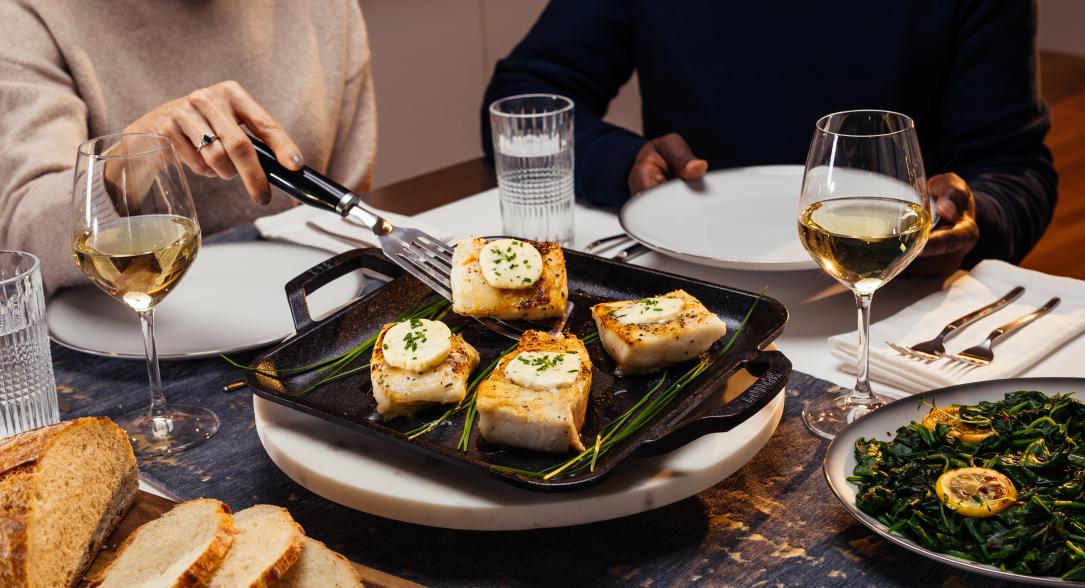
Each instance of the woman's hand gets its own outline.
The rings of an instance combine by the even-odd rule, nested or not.
[[[192,171],[208,176],[229,179],[239,175],[253,201],[259,204],[267,204],[271,197],[270,188],[265,174],[260,165],[254,148],[240,125],[244,124],[252,133],[270,146],[281,164],[289,169],[299,169],[305,164],[300,150],[277,121],[236,81],[224,81],[163,104],[147,113],[129,125],[125,132],[155,132],[170,138],[179,157]],[[219,138],[201,149],[196,149],[208,132]]]

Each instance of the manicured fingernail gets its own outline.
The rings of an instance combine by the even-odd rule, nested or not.
[[[300,168],[300,167],[304,166],[304,159],[300,154],[296,153],[291,156],[291,160],[294,165]]]

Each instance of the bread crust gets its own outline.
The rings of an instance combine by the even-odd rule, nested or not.
[[[324,542],[306,536],[303,540],[303,551],[300,559],[304,558],[308,550],[315,549],[334,560],[334,566],[338,566],[344,573],[350,577],[350,585],[356,588],[364,588],[358,569],[343,555],[331,549]],[[291,582],[290,574],[294,571],[293,567],[284,578],[281,585],[296,586],[308,586],[312,584],[303,584],[299,581],[295,580]]]
[[[281,515],[295,527],[296,531],[290,545],[277,560],[270,566],[251,584],[249,588],[268,588],[284,576],[300,557],[304,543],[304,530],[293,518],[287,509],[280,507],[276,507],[281,511]]]
[[[198,588],[206,586],[215,572],[225,559],[236,533],[229,507],[220,501],[212,499],[196,499],[178,505],[173,508],[192,502],[214,503],[219,510],[218,515],[219,520],[218,531],[206,550],[189,568],[185,570],[173,585],[176,588]],[[113,560],[94,577],[88,579],[88,586],[95,587],[103,583],[126,549],[139,538],[146,529],[146,525],[142,525],[130,534],[118,548]]]
[[[124,479],[107,516],[100,522],[80,563],[66,585],[74,586],[90,566],[101,545],[123,518],[134,501],[138,488],[138,468],[127,435],[107,417],[84,417],[35,429],[0,441],[0,585],[20,588],[30,585],[28,552],[30,526],[35,517],[34,498],[40,473],[39,464],[51,447],[63,433],[75,428],[101,426],[107,428],[127,450],[128,474]]]

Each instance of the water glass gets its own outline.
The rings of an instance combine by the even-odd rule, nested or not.
[[[491,127],[500,197],[503,231],[506,235],[539,241],[553,241],[565,246],[572,246],[574,230],[574,175],[573,101],[562,96],[541,94],[511,96],[494,102],[490,107]]]
[[[13,251],[0,251],[0,438],[59,421],[58,404],[45,317],[45,303],[38,258],[31,254]]]

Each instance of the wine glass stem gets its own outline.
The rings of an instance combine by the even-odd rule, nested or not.
[[[857,380],[849,399],[849,403],[856,404],[869,404],[874,400],[869,381],[869,333],[870,309],[873,293],[864,294],[856,292],[855,296],[858,310],[858,322],[859,350],[857,368]]]
[[[141,311],[137,311],[141,324],[141,328],[144,340],[151,397],[151,404],[148,415],[153,418],[168,418],[168,408],[162,388],[160,371],[154,336],[154,308]]]

